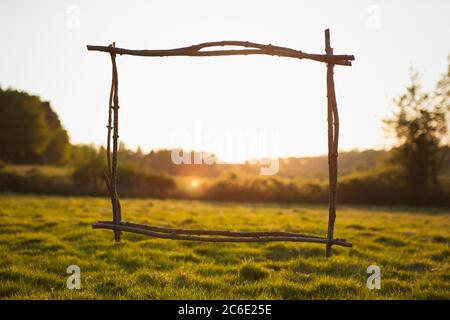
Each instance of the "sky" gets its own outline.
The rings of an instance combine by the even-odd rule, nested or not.
[[[86,44],[107,45],[115,41],[117,47],[136,49],[166,49],[219,40],[239,40],[284,46],[310,53],[324,53],[324,30],[329,27],[335,54],[354,54],[356,59],[351,67],[335,66],[336,92],[341,125],[339,150],[386,148],[391,143],[384,132],[381,120],[393,112],[392,98],[402,94],[409,81],[409,69],[414,66],[421,74],[425,90],[431,90],[447,67],[447,57],[450,53],[450,2],[445,0],[417,1],[390,0],[382,1],[349,0],[339,1],[234,1],[173,1],[163,0],[153,1],[1,0],[0,5],[0,85],[30,92],[51,103],[71,137],[71,142],[105,144],[108,100],[111,72],[111,63],[108,54],[86,51]],[[324,64],[312,61],[267,56],[195,57],[177,57],[151,58],[118,56],[120,111],[120,139],[131,148],[139,146],[144,150],[179,147],[213,152],[224,161],[242,161],[249,158],[268,156],[300,156],[325,154],[327,150],[326,95],[326,68]]]

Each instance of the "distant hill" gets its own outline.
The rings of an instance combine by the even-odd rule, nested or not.
[[[233,172],[240,175],[259,175],[261,166],[265,167],[268,165],[246,163],[242,164],[214,164],[210,165],[204,164],[183,164],[177,165],[171,162],[171,150],[156,150],[144,155],[139,162],[141,169],[157,172],[164,172],[171,175],[180,176],[217,177],[227,172]],[[278,177],[289,179],[311,179],[320,180],[327,179],[328,175],[328,159],[326,155],[321,156],[305,157],[292,157],[280,159]],[[340,152],[338,160],[338,168],[339,176],[342,177],[350,174],[370,171],[379,166],[383,166],[389,158],[390,152],[385,150],[374,150],[370,149],[361,151],[356,150],[352,151]],[[446,175],[450,175],[450,151],[443,154],[442,166]],[[191,153],[192,160],[195,153]]]
[[[313,177],[322,178],[328,176],[328,158],[325,154],[324,156],[306,157],[292,157],[280,160],[280,170],[279,175],[287,178],[306,177],[310,178]],[[379,163],[384,159],[388,157],[389,152],[384,150],[365,150],[363,151],[358,151],[340,152],[338,159],[338,169],[339,175],[346,175],[356,171],[365,171],[373,169]]]
[[[153,151],[143,157],[141,163],[141,168],[159,172],[165,172],[171,175],[183,176],[217,177],[226,172],[233,171],[239,174],[250,175],[259,175],[261,165],[248,163],[242,164],[215,164],[211,165],[203,164],[198,164],[194,165],[184,164],[177,165],[172,163],[170,155],[171,150],[160,150]],[[328,177],[328,159],[326,155],[323,156],[307,157],[292,157],[280,159],[280,166],[277,176],[290,179],[299,178],[313,178],[322,179]],[[366,150],[364,151],[355,151],[343,152],[339,154],[339,175],[345,175],[357,171],[365,171],[373,169],[384,158],[388,157],[389,152],[382,150]],[[190,156],[193,157],[193,152]]]

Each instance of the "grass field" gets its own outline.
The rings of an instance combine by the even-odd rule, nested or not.
[[[324,258],[324,245],[280,242],[264,244],[200,243],[157,239],[125,232],[121,244],[114,244],[110,230],[92,230],[90,225],[93,221],[110,219],[110,201],[100,198],[25,196],[2,194],[0,198],[0,298],[5,299],[378,299],[405,298],[420,299],[450,298],[450,209],[425,208],[420,209],[402,208],[339,207],[335,236],[355,243],[352,249],[335,247],[332,258]],[[326,206],[310,206],[207,203],[183,201],[143,199],[123,200],[124,220],[188,228],[211,228],[245,230],[282,230],[324,235],[327,222]],[[74,264],[81,268],[82,289],[77,290],[66,289],[66,267]],[[370,290],[366,288],[367,267],[373,264],[380,266],[382,275],[381,290]]]

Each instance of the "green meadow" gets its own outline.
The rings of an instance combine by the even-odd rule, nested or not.
[[[432,208],[339,206],[335,236],[354,243],[353,248],[334,247],[332,258],[324,258],[325,245],[300,243],[274,242],[268,243],[205,243],[157,239],[137,234],[123,233],[122,243],[114,243],[111,230],[92,230],[91,222],[111,219],[110,202],[107,198],[36,196],[29,195],[0,194],[0,299],[450,299],[450,209]],[[122,203],[124,220],[172,227],[241,230],[285,230],[324,236],[327,224],[327,206],[297,205],[243,204],[144,199],[123,199]],[[69,265],[78,265],[81,270],[81,290],[69,290],[66,286],[67,275],[66,270]],[[371,264],[381,267],[381,290],[369,290],[366,285],[368,268]]]

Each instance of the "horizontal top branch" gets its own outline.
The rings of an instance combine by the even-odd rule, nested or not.
[[[284,47],[276,46],[270,44],[266,45],[256,43],[241,41],[220,41],[216,42],[208,42],[186,47],[162,50],[133,50],[109,46],[103,46],[87,45],[88,51],[97,51],[115,54],[154,57],[179,56],[222,56],[243,55],[256,54],[277,56],[311,60],[339,65],[351,66],[351,62],[355,59],[353,55],[338,55],[316,54],[312,54]],[[243,47],[246,49],[201,50],[213,47],[222,47],[224,46],[234,46]]]

